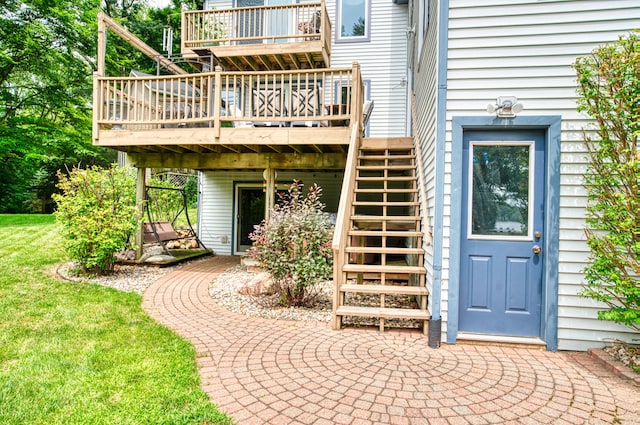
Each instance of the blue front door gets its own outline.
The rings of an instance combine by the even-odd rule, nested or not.
[[[543,256],[544,185],[545,177],[544,131],[485,131],[476,130],[463,132],[463,164],[462,211],[459,332],[535,337],[541,335],[541,315]]]

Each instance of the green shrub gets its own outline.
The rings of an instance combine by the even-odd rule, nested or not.
[[[114,254],[128,247],[131,236],[136,228],[138,211],[136,207],[135,176],[128,170],[114,166],[107,169],[93,167],[85,169],[75,168],[68,175],[58,172],[59,180],[58,186],[62,193],[54,195],[54,199],[57,203],[56,218],[61,228],[64,249],[71,258],[79,262],[80,272],[92,274],[106,274],[113,270]]]
[[[585,135],[585,141],[588,151],[589,167],[585,177],[585,185],[588,192],[586,239],[591,251],[590,262],[585,269],[585,283],[582,295],[605,303],[609,309],[598,313],[599,319],[610,320],[640,331],[640,148],[638,142],[640,114],[640,43],[638,31],[634,31],[614,42],[595,49],[590,56],[579,58],[574,65],[578,77],[579,111],[585,112],[595,120],[597,127],[594,137]]]
[[[318,293],[316,284],[329,279],[332,273],[332,256],[331,243],[333,228],[328,214],[323,212],[325,206],[320,202],[321,188],[315,184],[310,188],[306,197],[302,194],[303,184],[295,180],[286,193],[280,195],[280,202],[272,210],[270,218],[255,227],[255,231],[249,236],[253,243],[250,253],[271,276],[281,304],[287,306],[312,305]]]

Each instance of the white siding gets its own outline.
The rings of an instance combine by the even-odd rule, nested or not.
[[[327,0],[326,5],[334,30],[331,57],[331,67],[350,67],[354,61],[360,62],[363,80],[370,80],[370,97],[375,103],[370,122],[370,137],[407,136],[407,44],[408,6],[395,4],[390,0],[371,0],[371,16],[370,41],[349,43],[341,42],[336,43],[335,30],[336,21],[335,16],[337,0]]]
[[[588,256],[584,233],[585,192],[582,186],[582,177],[586,164],[581,130],[589,122],[575,110],[575,73],[571,66],[578,56],[587,54],[597,45],[618,39],[618,35],[640,26],[640,9],[637,0],[582,1],[480,0],[450,0],[447,96],[447,139],[449,150],[451,139],[451,118],[455,116],[486,115],[485,107],[501,95],[516,95],[525,108],[521,115],[562,115],[561,171],[559,288],[558,349],[585,349],[611,337],[630,339],[632,335],[628,328],[597,320],[597,311],[601,306],[590,300],[578,296],[583,278],[581,273]],[[450,205],[450,185],[445,185],[445,207]],[[443,287],[443,310],[446,303],[446,291]],[[452,166],[447,162],[447,175]],[[445,248],[444,258],[449,258]]]
[[[204,10],[219,9],[223,9],[232,8],[234,3],[233,0],[205,0],[204,5]]]
[[[374,100],[375,104],[370,121],[370,137],[403,136],[408,135],[407,128],[407,44],[408,6],[395,4],[390,0],[371,0],[371,19],[370,40],[362,42],[336,42],[335,28],[336,24],[336,10],[337,0],[329,0],[325,2],[334,32],[332,36],[331,67],[351,67],[354,61],[360,63],[363,80],[369,80],[370,88],[369,98]],[[208,0],[205,4],[205,8],[214,8],[218,9],[232,7],[232,0]]]
[[[216,171],[201,172],[200,213],[198,224],[198,233],[205,246],[213,249],[216,254],[223,255],[231,255],[233,250],[233,239],[234,183],[247,182],[261,184],[263,180],[262,172]],[[293,179],[303,180],[306,189],[314,183],[320,185],[323,190],[322,200],[326,205],[325,212],[337,212],[337,207],[341,186],[343,173],[325,172],[308,172],[278,171],[278,189],[286,189]]]

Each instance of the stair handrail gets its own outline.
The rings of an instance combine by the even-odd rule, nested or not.
[[[427,206],[427,197],[424,179],[424,169],[422,152],[418,133],[415,100],[415,92],[411,91],[411,109],[414,147],[415,153],[417,174],[418,186],[420,201],[420,208],[422,211],[421,217],[424,228],[423,234],[424,236],[423,240],[425,245],[427,246],[431,245],[431,232],[429,228],[430,224]]]
[[[340,275],[345,262],[345,253],[348,235],[348,231],[350,220],[350,216],[349,212],[353,201],[356,170],[360,136],[358,119],[351,128],[351,133],[342,185],[338,210],[336,215],[336,219],[332,247],[334,255],[333,274],[334,291],[333,308],[333,317],[335,321],[338,303],[340,280]]]
[[[358,138],[358,124],[356,123],[352,128],[342,185],[338,210],[336,216],[336,222],[332,244],[332,249],[335,251],[346,245],[346,232],[343,231],[348,226],[350,217],[348,213],[354,193],[353,189],[355,182],[356,167],[357,163]]]

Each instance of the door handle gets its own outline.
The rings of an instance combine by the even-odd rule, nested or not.
[[[542,248],[540,246],[536,245],[535,244],[532,248],[532,252],[535,254],[540,254],[542,252]]]

